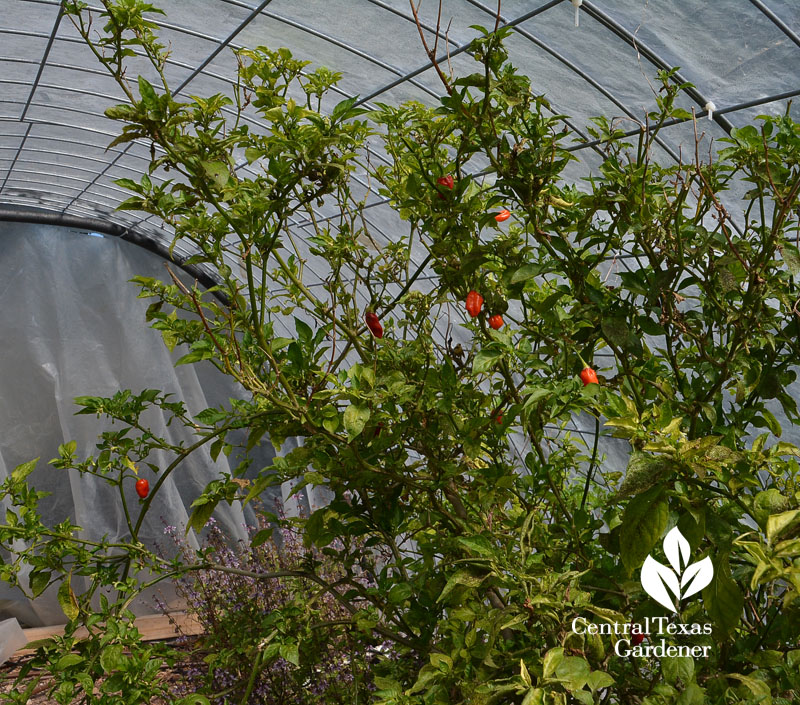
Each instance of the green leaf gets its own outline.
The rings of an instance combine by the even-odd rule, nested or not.
[[[370,410],[364,405],[353,403],[345,411],[343,416],[344,426],[350,440],[358,436],[363,430],[370,417]]]
[[[601,689],[607,688],[614,684],[614,678],[608,673],[604,671],[593,671],[587,679],[587,684],[592,691],[595,692]]]
[[[800,518],[800,509],[797,509],[772,515],[767,519],[767,524],[766,533],[767,537],[770,542],[794,523],[796,519]]]
[[[408,694],[414,694],[423,691],[431,680],[433,680],[439,676],[439,672],[428,664],[425,664],[419,672],[418,678],[412,687],[408,692]]]
[[[157,105],[157,96],[153,87],[141,74],[138,78],[139,91],[144,105],[148,110],[154,109]]]
[[[247,505],[251,501],[261,495],[261,494],[266,488],[274,483],[274,476],[266,475],[262,475],[254,480],[247,495],[244,500],[242,500],[243,505]]]
[[[524,662],[524,659],[520,659],[520,676],[523,681],[526,685],[531,686],[532,682],[530,674]]]
[[[330,433],[334,433],[338,430],[340,423],[339,416],[334,408],[333,413],[329,413],[323,416],[322,424],[325,429]]]
[[[755,698],[758,698],[757,702],[763,702],[766,704],[767,700],[771,695],[770,686],[762,680],[756,678],[735,673],[727,673],[726,677],[738,680],[749,689]]]
[[[515,271],[511,278],[511,285],[521,282],[526,281],[540,274],[542,270],[541,265],[535,264],[526,264]]]
[[[543,660],[543,678],[549,678],[554,673],[564,657],[564,647],[555,647],[547,652]]]
[[[29,581],[29,585],[34,597],[38,597],[47,587],[52,576],[50,572],[35,571],[30,574]]]
[[[295,328],[299,339],[306,343],[310,343],[313,337],[313,332],[310,326],[306,323],[298,318],[295,317]]]
[[[413,589],[411,585],[407,583],[399,583],[392,586],[387,596],[388,601],[392,604],[401,604],[413,596]]]
[[[655,336],[661,336],[665,335],[665,329],[657,322],[644,315],[637,316],[637,321],[643,332],[648,335]]]
[[[603,335],[607,341],[618,348],[625,349],[627,346],[629,338],[629,328],[626,322],[623,318],[615,317],[610,318],[604,318],[601,323],[601,328]]]
[[[115,671],[124,669],[127,660],[124,654],[122,645],[118,644],[112,644],[104,647],[101,653],[100,660],[101,667],[107,675]]]
[[[128,130],[126,127],[126,130],[111,141],[106,147],[106,151],[120,144],[126,143],[145,136],[145,133],[135,130]],[[124,204],[136,202],[141,203],[140,199],[130,199],[127,201],[123,201]],[[122,208],[121,204],[118,208]]]
[[[184,697],[177,701],[176,700],[176,705],[210,705],[208,698],[202,695],[196,693]]]
[[[650,455],[637,450],[631,453],[625,477],[618,491],[618,498],[623,498],[632,495],[637,495],[652,487],[661,480],[662,476],[672,467],[672,463],[668,458]]]
[[[502,356],[503,350],[498,346],[490,346],[479,351],[474,360],[473,365],[473,373],[478,374],[486,372],[492,368]]]
[[[522,705],[544,705],[545,701],[545,692],[540,688],[531,688],[527,693],[521,704]]]
[[[186,534],[191,528],[198,532],[201,531],[208,521],[217,505],[220,500],[201,497],[202,502],[196,501],[193,505],[195,508],[192,513],[187,524]]]
[[[449,579],[441,593],[437,599],[437,602],[441,602],[444,598],[458,586],[461,585],[469,587],[478,587],[488,575],[479,576],[468,570],[462,569],[453,574]]]
[[[333,109],[331,116],[332,121],[336,121],[348,117],[354,105],[358,101],[358,96],[353,96],[338,103]]]
[[[685,459],[701,458],[708,454],[711,449],[717,446],[721,440],[721,436],[706,436],[683,443],[680,449],[682,457]]]
[[[250,165],[251,164],[259,159],[264,156],[265,153],[263,149],[261,148],[251,146],[246,148],[245,153],[245,157]]]
[[[58,452],[60,457],[68,460],[75,454],[77,447],[77,442],[73,440],[63,444],[59,445]]]
[[[769,435],[765,433],[758,436],[753,442],[751,446],[751,453],[756,454],[762,452],[764,446]]]
[[[781,456],[789,455],[800,458],[800,448],[793,444],[785,441],[780,441],[775,446],[770,449],[773,454]]]
[[[119,105],[111,106],[105,109],[104,114],[107,118],[115,120],[131,120],[135,117],[136,112],[132,105],[120,104]]]
[[[693,682],[688,684],[685,690],[680,695],[675,702],[675,705],[705,705],[706,701],[705,696],[705,690],[695,683]]]
[[[299,649],[297,644],[284,644],[280,646],[279,652],[281,657],[290,663],[296,666],[299,666],[300,660]]]
[[[402,687],[399,682],[392,678],[375,675],[372,679],[377,690],[375,694],[377,697],[390,698],[396,698],[400,696],[402,692]]]
[[[89,674],[84,671],[77,671],[74,675],[76,681],[83,689],[85,693],[92,693],[94,690],[94,684],[95,682]]]
[[[162,339],[165,345],[170,352],[174,351],[175,348],[179,341],[178,337],[176,335],[173,331],[169,330],[161,330]]]
[[[17,466],[12,472],[11,476],[14,481],[20,481],[25,479],[35,468],[38,462],[39,458],[26,462]]]
[[[753,509],[752,514],[762,527],[766,526],[766,522],[771,515],[778,515],[783,512],[788,511],[791,505],[791,501],[775,488],[771,487],[756,494],[753,503]]]
[[[663,487],[657,486],[633,498],[628,504],[623,515],[622,524],[620,531],[620,549],[622,561],[627,569],[632,572],[635,568],[639,567],[666,530],[669,516],[668,504]]]
[[[447,673],[453,669],[453,661],[448,655],[435,652],[430,654],[429,658],[431,666],[444,673]]]
[[[688,657],[662,657],[661,662],[662,672],[666,681],[672,685],[676,685],[679,681],[684,684],[688,684],[692,681],[694,674],[694,662],[692,658]]]
[[[208,350],[194,350],[179,358],[175,363],[175,367],[186,364],[190,364],[207,359],[213,358],[213,353]]]
[[[542,387],[528,386],[523,390],[524,398],[524,407],[526,410],[538,402],[552,395],[553,391],[547,388]]]
[[[782,433],[782,429],[781,426],[774,415],[766,408],[761,408],[760,413],[765,422],[767,427],[776,437],[780,437]]]
[[[800,557],[800,537],[779,542],[775,546],[773,555],[777,558],[796,558]]]
[[[71,572],[64,577],[62,581],[57,594],[58,601],[67,618],[71,621],[77,618],[79,614],[79,608],[76,597],[71,587]]]
[[[732,579],[727,555],[715,562],[715,571],[712,581],[703,591],[703,600],[707,612],[716,626],[726,637],[731,634],[739,623],[744,602],[744,597],[737,583]]]
[[[77,654],[69,653],[62,656],[56,663],[56,669],[60,671],[83,662],[84,658]]]
[[[141,185],[137,182],[129,178],[119,178],[114,181],[115,184],[121,187],[137,193],[141,193],[142,189]]]
[[[217,161],[216,162],[206,161],[202,161],[201,164],[204,170],[206,176],[210,178],[218,188],[223,188],[228,185],[231,179],[231,173],[226,163]]]
[[[581,689],[573,688],[571,694],[572,698],[576,700],[581,705],[595,705],[595,700],[591,693],[585,690]]]
[[[256,548],[273,539],[274,529],[269,528],[267,529],[263,529],[257,532],[253,537],[250,543],[251,548]]]
[[[458,537],[458,541],[471,552],[483,556],[492,556],[495,552],[494,548],[490,540],[484,536],[478,535],[470,537]]]
[[[567,656],[562,659],[555,669],[555,674],[558,679],[564,681],[568,690],[575,691],[582,689],[587,682],[591,672],[591,669],[588,663],[584,658],[577,656]]]
[[[784,260],[791,275],[796,277],[800,272],[800,252],[796,246],[784,241],[782,244],[782,255]]]
[[[611,609],[591,605],[587,605],[586,609],[610,624],[621,623],[619,624],[625,623],[629,620],[621,613]]]

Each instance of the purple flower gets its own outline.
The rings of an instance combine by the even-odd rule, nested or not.
[[[302,705],[321,702],[344,705],[363,698],[374,689],[371,682],[372,660],[397,658],[389,644],[367,644],[345,629],[324,624],[348,621],[350,614],[332,594],[306,578],[260,579],[251,575],[239,575],[222,570],[197,571],[175,581],[175,588],[206,632],[202,640],[206,662],[194,659],[194,666],[182,672],[182,678],[175,688],[176,695],[194,692],[216,693],[230,691],[216,702],[240,702],[257,652],[267,655],[256,675],[251,701],[270,705],[280,703]],[[263,529],[273,529],[273,538],[254,548],[246,542],[230,542],[215,521],[208,522],[208,534],[199,552],[199,557],[229,568],[260,574],[283,570],[313,570],[330,583],[346,580],[339,589],[344,593],[356,583],[367,589],[377,587],[369,571],[357,568],[358,574],[347,574],[339,557],[342,552],[366,557],[370,553],[362,546],[345,545],[339,538],[323,551],[304,547],[302,533],[285,519],[281,505],[277,505],[278,526],[270,525],[264,515],[258,515],[258,527],[247,530],[250,536]],[[177,534],[175,527],[164,528],[186,560],[196,561],[195,553]],[[282,657],[281,644],[299,648],[299,667]]]

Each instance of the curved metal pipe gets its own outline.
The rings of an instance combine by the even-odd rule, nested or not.
[[[157,255],[181,268],[206,288],[217,286],[222,282],[209,272],[193,264],[187,264],[186,259],[170,253],[167,244],[159,241],[132,227],[96,218],[66,214],[62,212],[41,209],[19,208],[0,205],[0,222],[14,222],[41,225],[50,225],[82,229],[113,236],[137,245]],[[213,292],[222,303],[227,304],[226,298],[219,292]]]

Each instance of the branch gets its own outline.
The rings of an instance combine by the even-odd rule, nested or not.
[[[430,49],[424,35],[421,23],[418,14],[418,9],[414,4],[414,0],[409,0],[415,23],[417,27],[424,49],[446,90],[448,95],[452,95],[453,89],[438,63],[435,52],[436,44],[433,51]],[[438,39],[440,24],[442,4],[442,0],[439,0],[439,15],[437,19],[437,25],[435,35],[438,44]]]

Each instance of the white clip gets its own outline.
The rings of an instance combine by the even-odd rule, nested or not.
[[[583,0],[571,0],[572,4],[575,9],[575,27],[579,27],[579,12],[582,5]]]
[[[712,101],[708,101],[705,105],[703,109],[707,111],[707,118],[712,121],[713,118],[713,114],[716,109],[715,105]]]

